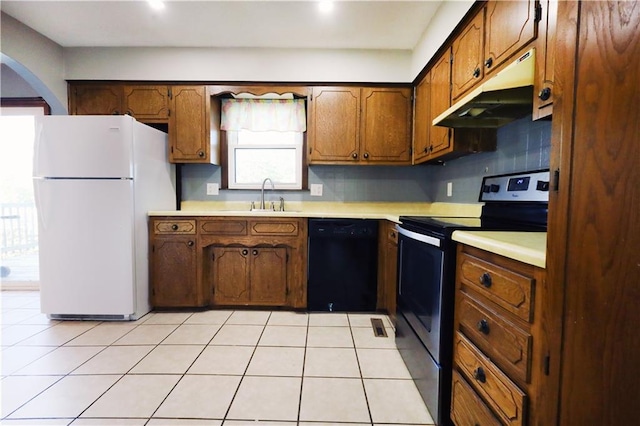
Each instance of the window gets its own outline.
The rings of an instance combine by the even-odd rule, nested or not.
[[[229,189],[251,189],[260,188],[263,180],[268,176],[274,182],[274,186],[278,189],[302,189],[302,156],[303,132],[293,132],[257,131],[241,130],[239,131],[228,131],[227,136],[228,147],[229,183]]]
[[[304,100],[296,99],[223,99],[221,129],[227,131],[228,183],[229,189],[260,189],[263,181],[267,177],[272,180],[276,189],[302,189],[303,145],[304,132],[306,128],[306,117]]]

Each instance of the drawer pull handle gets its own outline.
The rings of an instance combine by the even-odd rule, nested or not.
[[[486,272],[481,275],[480,280],[481,285],[482,285],[486,288],[490,288],[492,284],[492,278],[490,274]]]
[[[475,379],[480,382],[482,383],[486,383],[486,375],[482,367],[477,367],[479,368],[475,369],[473,374]]]
[[[194,242],[192,241],[188,241],[187,244],[190,248],[191,247],[194,245]]]
[[[247,249],[243,249],[245,250],[241,250],[243,251],[241,252],[243,256],[244,256],[248,255],[248,251]]]
[[[486,335],[488,335],[490,332],[490,328],[488,323],[486,319],[481,319],[477,324],[477,330]]]
[[[258,255],[258,250],[255,250],[255,248],[252,252],[252,253],[254,256]]]
[[[173,224],[171,227],[171,228],[173,231],[177,231],[179,227],[178,226],[177,224]]]

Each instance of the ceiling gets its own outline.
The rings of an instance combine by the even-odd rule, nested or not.
[[[319,11],[319,2],[314,0],[282,1],[267,0],[257,1],[234,0],[230,1],[165,1],[163,10],[153,10],[147,1],[20,1],[2,0],[0,7],[4,12],[64,47],[203,47],[234,48],[247,47],[270,48],[403,49],[410,50],[414,48],[441,2],[425,0],[419,1],[335,1],[332,12],[324,14]]]

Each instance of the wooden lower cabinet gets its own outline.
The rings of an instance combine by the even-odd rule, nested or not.
[[[398,249],[398,235],[393,221],[380,221],[379,228],[378,267],[378,282],[377,309],[380,311],[386,311],[394,325],[396,316],[397,271],[398,263],[397,257]]]
[[[285,306],[288,292],[287,281],[287,266],[288,257],[286,248],[280,247],[214,247],[212,251],[213,305],[248,305],[271,306]]]
[[[452,397],[451,418],[457,426],[476,425],[543,426],[549,414],[545,412],[545,391],[555,386],[549,378],[549,358],[557,355],[557,349],[551,347],[547,319],[543,314],[546,302],[549,298],[545,271],[540,268],[461,244],[458,248],[455,303]]]
[[[306,298],[307,220],[299,218],[211,217],[182,217],[153,217],[150,221],[150,267],[152,306],[158,308],[174,308],[216,306],[262,306],[306,309]]]
[[[199,285],[198,268],[198,256],[196,226],[196,220],[188,218],[159,218],[149,221],[150,251],[150,290],[152,306],[161,308],[186,307],[199,307],[208,304],[203,288]]]

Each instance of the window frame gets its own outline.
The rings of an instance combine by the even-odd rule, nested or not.
[[[246,144],[240,145],[238,142],[238,137],[239,131],[226,131],[226,149],[227,171],[222,173],[227,175],[227,189],[239,189],[250,190],[261,189],[262,181],[253,183],[239,183],[235,182],[235,150],[244,148],[265,149],[295,149],[295,170],[296,178],[294,183],[284,183],[273,180],[274,189],[279,190],[302,190],[305,186],[305,171],[306,167],[305,154],[305,148],[306,132],[299,132],[299,138],[294,145],[289,144],[257,145]]]

